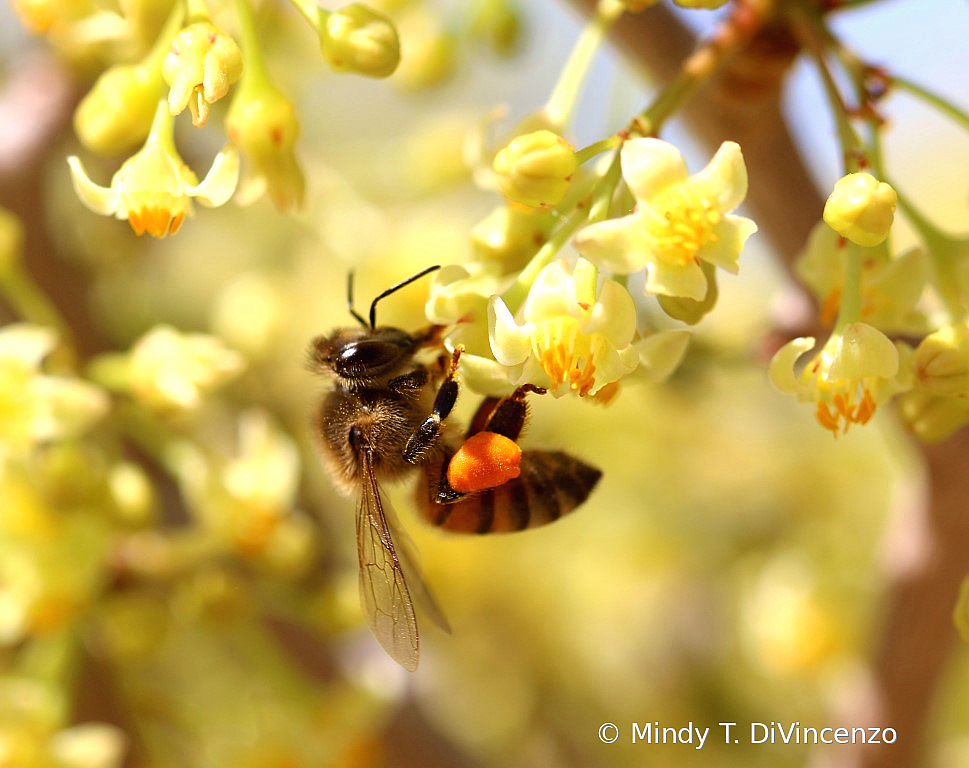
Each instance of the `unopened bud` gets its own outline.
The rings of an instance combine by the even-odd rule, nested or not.
[[[896,191],[888,184],[867,173],[851,173],[839,179],[825,205],[823,215],[824,221],[847,240],[865,247],[878,245],[885,240],[892,225],[897,202]]]
[[[352,3],[328,15],[323,22],[320,32],[321,47],[326,58],[335,71],[347,71],[375,78],[383,78],[392,74],[400,62],[400,46],[397,31],[393,24],[387,17],[360,3]]]
[[[539,130],[515,138],[495,156],[493,168],[498,175],[498,186],[503,195],[510,200],[532,207],[551,207],[561,202],[567,192],[570,180],[577,167],[577,162],[574,149],[565,139],[548,130]]]

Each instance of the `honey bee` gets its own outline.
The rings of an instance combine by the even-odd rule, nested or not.
[[[372,301],[368,321],[353,309],[351,273],[348,283],[348,309],[361,327],[341,328],[312,340],[309,367],[333,381],[320,406],[316,424],[323,460],[338,490],[347,495],[357,491],[356,526],[361,601],[372,632],[388,654],[405,669],[415,671],[419,658],[419,636],[414,606],[416,601],[441,628],[450,631],[443,614],[421,577],[407,540],[381,490],[381,484],[420,471],[417,504],[430,523],[456,532],[479,533],[515,531],[552,522],[586,500],[601,476],[600,471],[563,452],[523,451],[516,446],[527,416],[526,395],[545,391],[526,384],[505,398],[486,398],[478,409],[465,436],[448,419],[459,394],[457,372],[461,349],[448,353],[441,343],[442,328],[436,325],[414,334],[393,327],[376,325],[377,302],[438,268],[434,265],[383,292]]]

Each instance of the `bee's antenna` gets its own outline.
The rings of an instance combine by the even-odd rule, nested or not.
[[[370,309],[370,329],[374,330],[376,326],[375,322],[376,318],[376,306],[379,301],[424,276],[436,270],[440,269],[440,265],[434,265],[423,270],[386,290],[375,298],[372,303]],[[354,315],[361,322],[365,322],[355,312],[351,309]]]
[[[354,274],[352,270],[348,271],[347,286],[347,306],[350,313],[364,328],[368,328],[366,320],[353,308],[353,284]]]

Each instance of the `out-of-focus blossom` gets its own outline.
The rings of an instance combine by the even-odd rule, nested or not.
[[[41,372],[41,362],[56,345],[56,333],[46,328],[25,324],[14,324],[0,328],[0,456],[21,452],[38,443],[75,436],[84,431],[105,414],[108,408],[108,398],[101,389],[74,377],[46,375]]]
[[[859,314],[862,321],[890,332],[918,332],[925,328],[926,319],[917,306],[928,280],[929,268],[925,250],[914,248],[893,258],[885,251],[873,250],[864,254],[861,265],[861,301]],[[796,274],[810,289],[819,302],[822,324],[831,325],[835,321],[844,289],[846,254],[840,235],[820,221],[811,232],[806,246],[795,265]]]
[[[277,209],[284,211],[302,204],[305,182],[302,170],[293,151],[301,129],[294,106],[284,93],[271,84],[263,72],[254,72],[247,60],[245,70],[226,119],[226,129],[229,139],[243,154],[246,164],[237,199],[243,205],[253,202],[267,192]]]
[[[747,192],[747,173],[740,147],[734,142],[724,142],[707,166],[697,174],[689,176],[684,159],[676,147],[658,139],[640,138],[627,141],[620,152],[623,177],[636,200],[636,210],[625,217],[597,222],[580,231],[574,241],[583,255],[598,266],[616,273],[631,273],[647,267],[646,290],[650,293],[701,300],[707,292],[707,280],[701,267],[703,261],[735,273],[739,268],[739,258],[744,242],[758,229],[752,220],[728,213],[741,203]]]
[[[381,78],[387,77],[395,71],[401,59],[400,44],[397,31],[389,18],[361,3],[352,3],[322,17],[319,31],[322,50],[331,67],[338,72],[352,72],[370,77]]]
[[[15,768],[119,768],[123,762],[126,740],[121,730],[115,726],[102,723],[84,723],[67,727],[62,723],[64,708],[57,695],[45,685],[28,677],[5,677],[0,680],[0,751],[0,766]]]
[[[135,343],[128,359],[128,378],[132,394],[152,407],[162,410],[188,410],[198,407],[204,395],[235,377],[243,369],[244,361],[238,353],[225,347],[219,339],[205,334],[191,333],[184,334],[169,326],[158,326]]]

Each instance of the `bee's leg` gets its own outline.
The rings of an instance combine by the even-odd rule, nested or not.
[[[409,438],[403,452],[403,459],[412,464],[419,464],[436,445],[441,431],[441,422],[451,413],[458,395],[459,387],[455,377],[461,352],[459,347],[452,354],[448,371],[445,379],[438,390],[430,414],[420,426]]]
[[[521,435],[527,411],[524,399],[527,393],[545,394],[547,389],[529,384],[524,384],[516,389],[512,394],[504,398],[486,397],[479,406],[465,435],[466,439],[482,431],[495,432],[515,441]]]
[[[495,433],[516,442],[520,435],[527,417],[526,395],[530,393],[545,394],[548,390],[530,384],[526,384],[519,387],[510,395],[502,399],[486,398],[478,408],[467,435],[467,439],[481,432]],[[454,489],[449,481],[447,468],[454,453],[446,456],[438,482],[435,500],[441,504],[453,504],[469,494]]]

